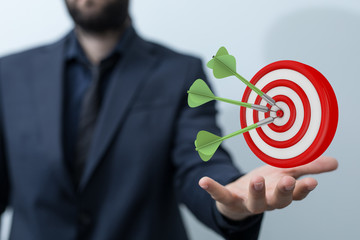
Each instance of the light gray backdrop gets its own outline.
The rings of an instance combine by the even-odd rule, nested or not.
[[[336,172],[317,177],[320,186],[304,201],[295,203],[286,209],[273,211],[266,214],[261,232],[260,239],[292,240],[319,239],[335,240],[340,239],[360,239],[359,177],[360,159],[358,152],[360,147],[359,108],[357,92],[360,87],[359,75],[360,63],[360,2],[356,0],[314,0],[264,0],[250,1],[228,0],[224,1],[206,0],[132,0],[131,10],[135,26],[140,34],[148,39],[156,41],[183,52],[199,56],[206,62],[215,53],[219,46],[225,45],[237,59],[238,72],[249,79],[263,66],[276,60],[289,59],[300,61],[313,66],[323,73],[331,83],[337,95],[340,111],[338,131],[332,144],[326,153],[336,157],[341,164]],[[19,0],[6,1],[0,0],[0,56],[56,40],[70,29],[72,25],[63,5],[63,0],[35,0],[31,1]],[[248,171],[262,164],[248,148],[243,138],[239,136],[224,143],[232,154],[236,162],[243,170]],[[239,129],[239,109],[230,105],[218,104],[219,113],[218,120],[226,135]],[[218,80],[210,77],[216,92],[220,96],[240,100],[245,86],[237,79]],[[220,238],[200,224],[186,209],[182,207],[189,233],[192,239],[216,240]],[[6,239],[11,214],[7,214],[5,218],[1,239]],[[210,70],[206,72],[211,77]]]

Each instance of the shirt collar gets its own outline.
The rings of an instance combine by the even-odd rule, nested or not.
[[[66,48],[65,53],[65,61],[77,60],[85,63],[89,63],[89,61],[86,56],[78,40],[74,28],[69,34],[68,36]],[[122,36],[114,48],[107,57],[102,60],[105,60],[117,54],[122,55],[126,50],[134,38],[136,34],[134,28],[130,24],[130,26],[126,28]]]

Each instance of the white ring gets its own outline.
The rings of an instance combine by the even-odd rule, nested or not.
[[[258,134],[256,130],[249,131],[250,136],[254,143],[264,154],[277,159],[289,159],[298,156],[307,150],[316,137],[320,127],[321,119],[321,105],[318,93],[310,81],[302,74],[296,71],[288,69],[279,69],[268,73],[259,80],[256,85],[259,89],[263,89],[268,84],[276,80],[285,79],[293,82],[300,86],[303,89],[309,100],[310,104],[311,117],[308,129],[302,139],[294,145],[287,148],[276,148],[271,146],[264,142]],[[251,109],[246,109],[246,124],[248,126],[254,123],[252,111]],[[248,100],[249,103],[254,103],[257,96],[255,92],[251,91]],[[275,96],[269,93],[267,94],[271,97]],[[299,118],[298,113],[296,118]],[[290,99],[294,102],[296,100]]]

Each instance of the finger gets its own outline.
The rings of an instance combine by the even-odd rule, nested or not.
[[[320,156],[320,157],[312,162],[302,166],[296,167],[290,170],[295,178],[299,178],[301,176],[309,174],[317,174],[331,171],[336,170],[338,166],[338,162],[335,158],[331,157],[324,156]]]
[[[265,192],[265,179],[262,177],[258,176],[253,178],[252,179],[249,184],[249,193],[248,198],[246,202],[246,205],[248,209],[251,213],[256,214],[261,213],[265,211],[267,207]]]
[[[314,178],[303,178],[305,179],[298,180],[295,187],[293,195],[293,200],[301,200],[305,198],[311,191],[315,189],[318,183]]]
[[[272,208],[279,208],[277,209],[283,208],[287,206],[292,202],[293,196],[293,191],[295,187],[296,181],[293,177],[287,176],[285,176],[281,178],[276,187],[273,195],[270,199],[269,204]]]
[[[199,186],[208,192],[215,201],[217,201],[226,205],[231,203],[234,199],[234,198],[231,192],[226,188],[225,187],[214,180],[208,177],[202,177],[199,182]]]

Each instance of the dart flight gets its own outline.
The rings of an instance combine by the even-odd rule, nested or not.
[[[215,77],[219,79],[231,76],[235,76],[245,84],[267,102],[274,107],[275,103],[275,102],[271,97],[264,93],[259,89],[239,74],[236,71],[236,61],[235,57],[229,54],[225,47],[220,47],[215,56],[207,63],[207,67],[211,69],[213,69],[213,73]]]

